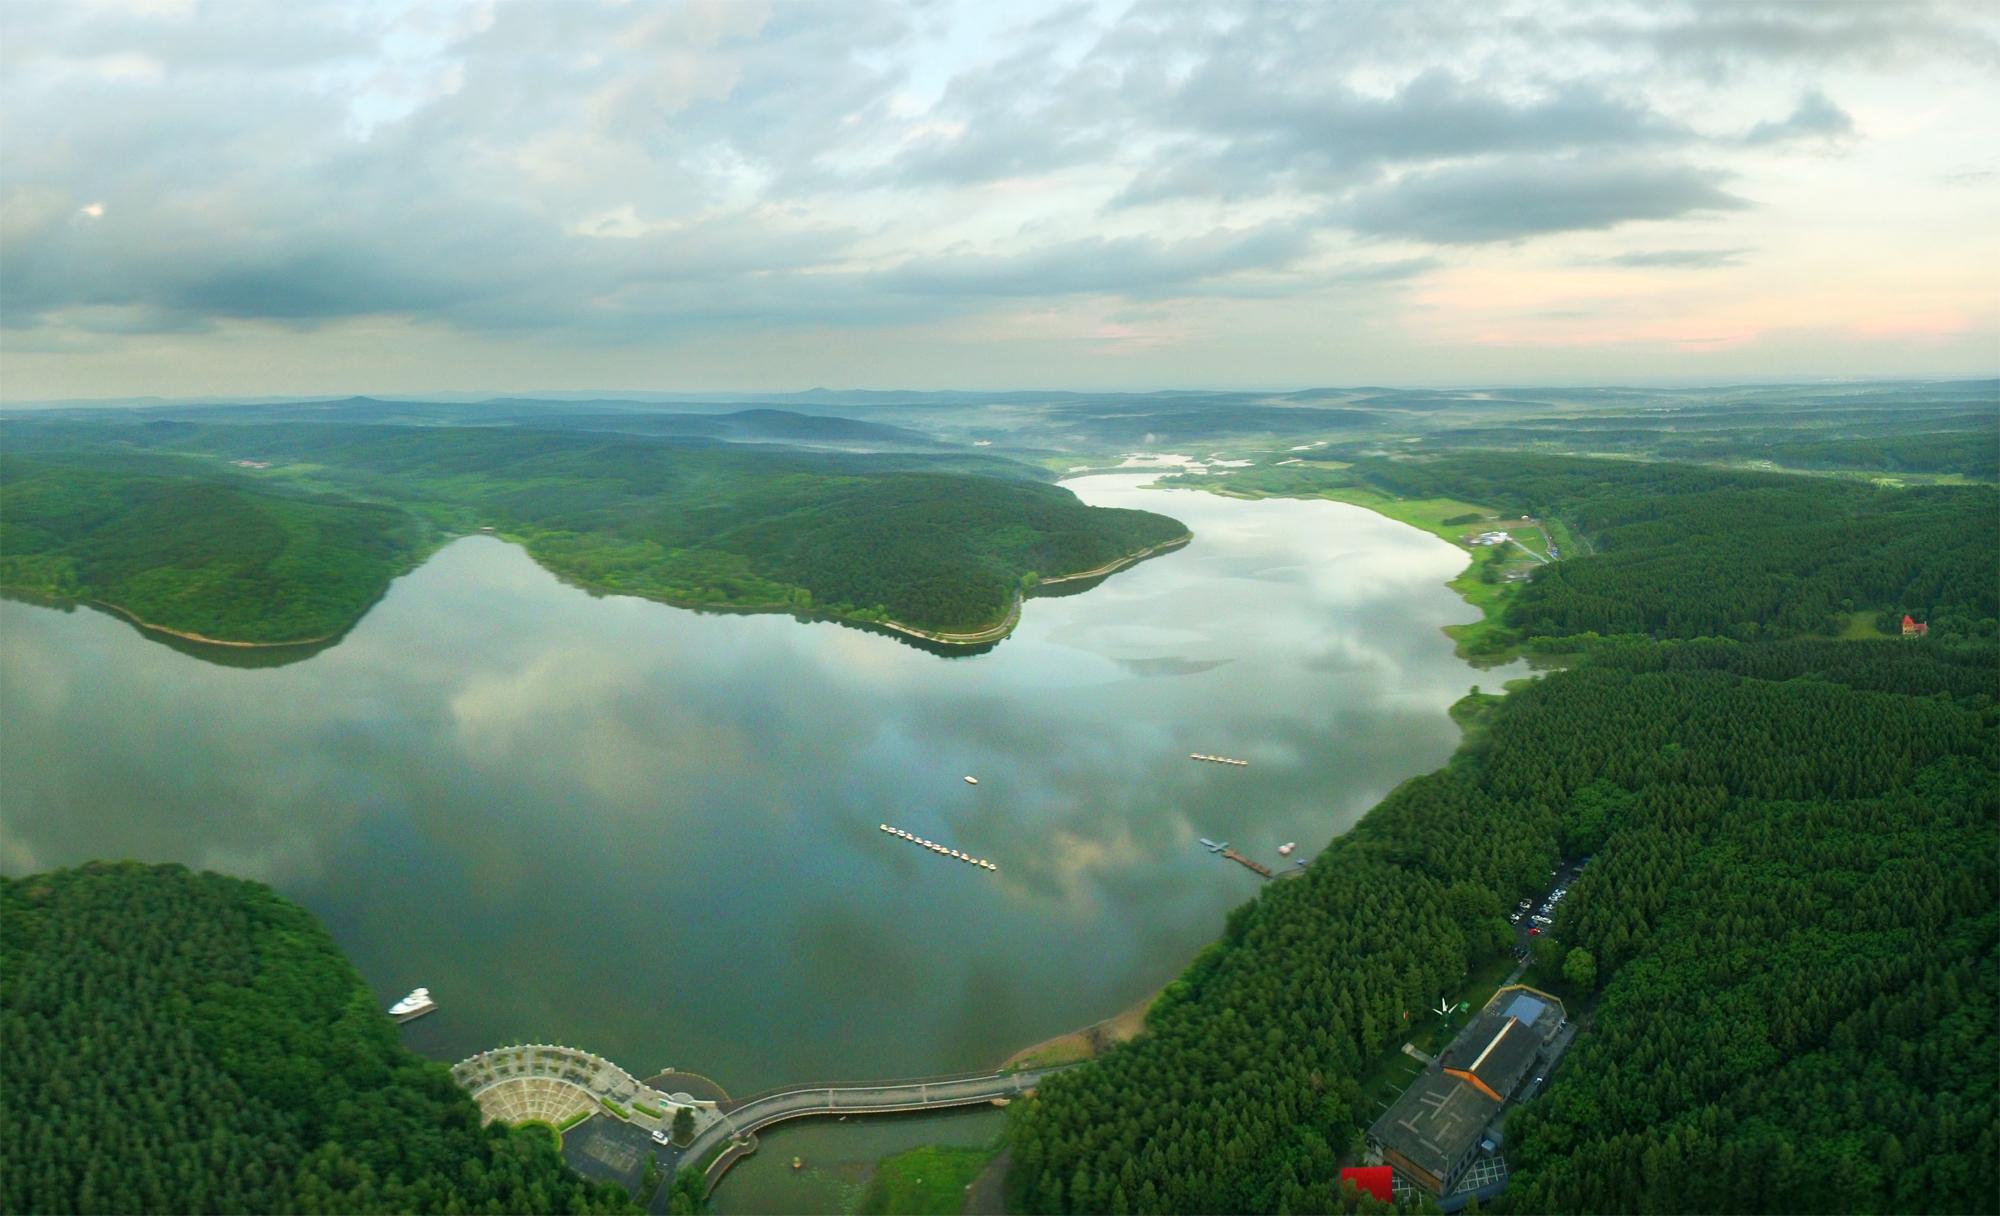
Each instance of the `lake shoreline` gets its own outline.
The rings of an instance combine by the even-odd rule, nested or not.
[[[832,612],[801,611],[792,605],[677,600],[597,585],[574,579],[540,561],[523,538],[483,531],[449,538],[395,577],[418,567],[439,549],[455,540],[484,536],[517,545],[542,568],[561,581],[595,594],[628,596],[687,611],[752,614],[787,613],[802,621],[819,620],[856,626],[873,627],[944,646],[974,647],[993,644],[1008,637],[1018,625],[1025,597],[1017,593],[1003,619],[994,625],[977,631],[933,631],[891,619],[878,619]],[[6,587],[0,589],[46,605],[86,605],[118,615],[143,631],[161,634],[199,645],[242,650],[276,650],[320,646],[343,637],[371,612],[380,597],[340,628],[316,637],[270,641],[219,638],[150,621],[122,605],[88,596],[75,597],[55,595],[29,588]],[[1192,532],[1175,539],[1129,553],[1091,570],[1039,580],[1035,586],[1063,584],[1104,577],[1192,542]]]

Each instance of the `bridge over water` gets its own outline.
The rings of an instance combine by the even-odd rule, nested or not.
[[[900,1113],[968,1106],[1021,1097],[1063,1066],[941,1076],[894,1081],[786,1086],[744,1098],[700,1098],[641,1082],[612,1062],[575,1048],[537,1044],[497,1049],[468,1058],[453,1068],[454,1079],[471,1092],[486,1118],[514,1122],[532,1118],[573,1128],[564,1137],[564,1156],[586,1174],[635,1189],[650,1155],[669,1179],[682,1164],[698,1164],[713,1156],[704,1174],[711,1191],[734,1163],[755,1150],[759,1130],[787,1120],[814,1117]],[[654,1130],[670,1127],[676,1110],[691,1109],[697,1129],[687,1146],[661,1145],[651,1140]],[[664,1211],[666,1186],[655,1196],[654,1209]]]
[[[705,1173],[711,1190],[734,1162],[755,1149],[755,1132],[785,1120],[816,1116],[897,1113],[966,1106],[1016,1098],[1034,1089],[1044,1077],[1062,1069],[1057,1067],[865,1084],[785,1087],[722,1106],[718,1117],[700,1130],[681,1155],[684,1161],[697,1164],[717,1148],[726,1146]]]

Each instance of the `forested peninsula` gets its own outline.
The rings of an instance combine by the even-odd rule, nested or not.
[[[205,640],[275,644],[319,641],[347,629],[399,575],[445,539],[486,529],[518,542],[555,574],[598,592],[638,595],[687,607],[762,610],[901,626],[941,641],[999,636],[1037,580],[1093,570],[1186,537],[1180,522],[1151,512],[1087,507],[1032,467],[983,455],[809,450],[757,443],[555,428],[324,423],[224,423],[121,419],[6,423],[0,477],[0,586],[45,597],[109,605],[149,625]]]
[[[1359,452],[1337,469],[1252,469],[1241,485],[1337,497],[1398,491],[1562,518],[1593,555],[1561,560],[1489,607],[1492,646],[1562,652],[1571,664],[1500,697],[1467,699],[1468,740],[1446,769],[1406,782],[1321,855],[1301,879],[1270,885],[1151,1007],[1143,1036],[1044,1084],[1038,1099],[1011,1111],[1011,1201],[1025,1212],[1334,1211],[1367,1205],[1335,1182],[1384,1104],[1384,1075],[1420,1010],[1508,964],[1508,911],[1563,861],[1594,856],[1535,953],[1527,981],[1563,995],[1585,1029],[1550,1087],[1508,1119],[1509,1212],[1989,1210],[2000,1185],[2000,1056],[1993,1027],[2000,1012],[2000,663],[1993,486],[1898,489],[1623,461],[1475,455],[1372,464]],[[1899,611],[1933,623],[1925,636],[1880,638],[1874,622]],[[1876,640],[1833,640],[1859,620]]]
[[[636,1212],[624,1190],[584,1180],[567,1166],[546,1134],[488,1123],[444,1067],[408,1052],[359,976],[313,917],[260,884],[176,867],[127,863],[0,879],[0,1053],[7,1061],[0,1102],[7,1166],[0,1174],[0,1210],[11,1212]]]

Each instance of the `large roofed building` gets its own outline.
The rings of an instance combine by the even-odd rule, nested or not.
[[[1560,998],[1518,985],[1503,988],[1368,1131],[1370,1149],[1412,1182],[1435,1195],[1448,1194],[1489,1140],[1488,1131],[1529,1072],[1539,1065],[1566,1016]]]

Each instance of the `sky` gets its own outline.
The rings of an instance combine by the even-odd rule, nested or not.
[[[2000,364],[2000,7],[1912,0],[1791,3],[1149,3],[599,3],[10,0],[0,6],[0,399],[567,389],[784,391],[811,387],[1092,389],[1690,382],[1995,374]]]

